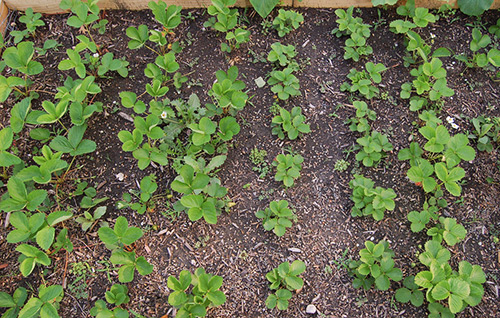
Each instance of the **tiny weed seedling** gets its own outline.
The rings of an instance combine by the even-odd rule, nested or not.
[[[303,287],[304,281],[298,276],[306,270],[306,266],[304,262],[296,259],[292,264],[286,261],[266,274],[266,277],[270,283],[270,290],[276,290],[275,294],[270,294],[266,300],[266,308],[272,309],[276,307],[280,310],[286,310],[288,307],[289,300],[292,296],[292,291],[300,290]]]
[[[336,161],[334,167],[334,171],[343,172],[347,170],[349,166],[349,162],[343,159],[340,159]]]
[[[178,279],[174,276],[168,276],[167,285],[172,291],[168,298],[168,303],[178,309],[176,317],[205,317],[208,308],[220,306],[225,303],[226,297],[223,292],[219,290],[222,287],[223,281],[222,277],[206,273],[203,268],[199,268],[192,274],[186,270],[181,271]],[[188,289],[192,286],[191,290]]]
[[[87,281],[88,277],[93,275],[92,267],[86,262],[76,262],[70,264],[71,268],[67,271],[75,277],[68,285],[68,289],[75,298],[80,299],[85,299],[89,296],[88,292],[88,288]]]
[[[265,178],[267,174],[268,174],[270,169],[269,165],[266,161],[267,153],[267,151],[263,149],[260,150],[256,147],[252,149],[250,153],[249,158],[253,165],[252,170],[259,173],[259,179],[261,179]]]
[[[278,201],[272,201],[269,206],[269,207],[264,210],[260,210],[255,213],[256,217],[262,219],[264,229],[268,231],[272,230],[279,238],[284,235],[287,228],[292,226],[292,222],[296,217],[293,212],[288,206],[289,205],[288,201],[284,200]]]

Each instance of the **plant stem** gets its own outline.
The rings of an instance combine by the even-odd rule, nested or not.
[[[161,55],[159,52],[145,44],[145,47],[155,53],[159,56]]]

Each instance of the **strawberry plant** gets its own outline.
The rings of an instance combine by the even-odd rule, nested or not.
[[[255,213],[256,217],[262,219],[264,229],[268,231],[272,230],[279,237],[284,235],[287,228],[292,226],[292,221],[296,218],[292,210],[288,206],[288,201],[284,200],[278,201],[272,201],[269,206],[269,208],[265,208],[265,210],[260,210]]]
[[[432,121],[428,121],[426,126],[420,128],[419,132],[424,136],[427,141],[422,150],[419,145],[415,143],[411,145],[411,149],[404,149],[399,152],[398,156],[399,160],[410,160],[411,167],[406,174],[410,180],[422,186],[425,192],[428,193],[439,190],[444,186],[449,193],[455,196],[459,196],[461,192],[461,187],[459,183],[465,176],[465,170],[458,166],[462,160],[469,161],[475,159],[475,152],[473,148],[468,145],[468,138],[463,134],[450,135],[446,127],[439,125],[440,119],[436,122]],[[443,162],[435,162],[443,158]],[[424,154],[428,156],[426,160],[423,156]]]
[[[41,20],[42,14],[40,13],[34,13],[33,8],[27,8],[23,15],[19,16],[19,22],[23,23],[27,27],[23,30],[14,30],[10,32],[10,35],[14,37],[14,44],[17,44],[25,38],[27,38],[30,36],[35,37],[36,30],[38,27],[45,26],[45,21]]]
[[[83,215],[76,218],[75,221],[81,225],[82,231],[86,231],[93,227],[96,222],[106,213],[106,209],[108,209],[104,206],[102,206],[95,209],[93,214],[92,215],[89,211],[85,211]]]
[[[290,67],[294,70],[298,70],[299,66],[293,59],[297,54],[295,46],[291,45],[284,45],[278,42],[276,42],[271,45],[271,50],[267,56],[267,60],[272,63],[274,63],[282,67]]]
[[[473,54],[470,58],[465,55],[456,55],[455,58],[460,61],[465,63],[466,67],[476,67],[485,68],[490,64],[495,67],[500,67],[500,51],[494,47],[489,49],[488,48],[492,41],[489,35],[485,34],[483,35],[477,27],[472,30],[472,39],[470,43],[470,49]],[[485,51],[481,54],[480,51]]]
[[[175,317],[205,317],[207,313],[207,309],[213,307],[217,307],[225,303],[226,297],[223,292],[219,290],[222,286],[223,282],[223,278],[219,276],[206,273],[203,268],[197,268],[193,274],[186,270],[181,271],[178,279],[174,276],[168,276],[167,285],[172,291],[168,298],[168,303],[178,309],[177,313]],[[191,290],[188,289],[192,286]]]
[[[14,134],[12,127],[6,127],[0,130],[0,165],[3,169],[2,177],[6,180],[8,176],[7,173],[7,169],[11,166],[19,164],[22,162],[20,158],[13,154],[8,151],[12,145]]]
[[[129,190],[129,192],[124,193],[122,197],[124,201],[119,201],[116,206],[120,209],[128,207],[135,211],[139,214],[144,214],[146,211],[154,209],[155,203],[153,193],[157,190],[158,186],[156,182],[156,178],[154,175],[150,175],[143,178],[140,183],[140,189],[138,192]],[[132,195],[138,199],[138,202],[132,203]]]
[[[277,135],[281,139],[285,139],[285,131],[289,140],[294,140],[301,135],[305,133],[309,133],[311,131],[309,125],[305,123],[305,117],[302,113],[302,109],[299,107],[293,107],[291,113],[284,108],[280,108],[280,115],[275,116],[272,120],[272,134]]]
[[[10,243],[17,243],[35,240],[39,247],[46,251],[51,247],[54,242],[55,234],[56,230],[54,225],[69,219],[74,215],[68,211],[56,211],[51,213],[47,216],[43,213],[37,213],[32,215],[28,218],[24,212],[16,212],[11,215],[10,223],[16,228],[7,234],[7,241]]]
[[[456,220],[453,218],[448,218],[440,217],[437,225],[431,228],[427,231],[427,235],[431,236],[434,240],[440,243],[444,240],[449,246],[453,246],[465,238],[467,232],[461,224],[457,224]]]
[[[437,200],[434,198],[430,198],[429,200],[424,202],[422,211],[412,211],[408,213],[407,218],[411,223],[410,227],[412,232],[419,232],[423,230],[430,221],[431,219],[438,220],[438,216],[437,212],[439,211],[439,207],[435,204]],[[429,202],[434,203],[434,204],[429,204]]]
[[[228,7],[235,4],[236,0],[212,0],[212,4],[207,8],[207,12],[214,17],[210,18],[204,25],[206,27],[211,27],[217,31],[226,33],[225,39],[229,42],[225,43],[221,43],[221,51],[229,53],[233,50],[239,48],[241,44],[249,41],[250,32],[242,28],[233,29],[237,26],[239,14],[237,9],[229,9]]]
[[[486,280],[485,275],[480,266],[471,264],[465,261],[460,262],[458,272],[454,271],[448,263],[451,257],[450,252],[440,245],[438,241],[432,240],[425,243],[425,251],[419,255],[419,261],[429,269],[416,274],[414,283],[426,290],[426,297],[430,304],[428,308],[431,313],[447,313],[451,316],[456,313],[463,311],[468,306],[475,306],[480,302],[484,293],[484,289],[482,285]],[[439,301],[447,302],[448,307],[440,305],[436,306]]]
[[[127,219],[123,216],[119,216],[116,220],[114,230],[109,227],[101,227],[98,231],[99,237],[103,243],[105,243],[106,247],[111,250],[116,250],[122,248],[127,245],[130,245],[139,239],[143,236],[142,230],[136,227],[129,227]]]
[[[349,74],[347,76],[351,83],[344,82],[341,86],[341,91],[358,92],[367,99],[371,99],[379,93],[379,89],[375,85],[381,83],[381,73],[388,69],[381,63],[375,64],[371,62],[365,64],[365,71],[358,71],[354,68],[350,70]]]
[[[498,144],[498,141],[500,141],[500,122],[499,118],[493,117],[478,116],[478,117],[470,119],[474,127],[474,133],[469,133],[468,136],[469,139],[475,139],[477,143],[477,149],[480,151],[485,151],[490,152],[494,149],[493,144],[494,143]]]
[[[273,28],[277,30],[280,37],[282,37],[293,31],[295,29],[297,29],[304,20],[303,15],[292,10],[279,9],[278,14],[273,21]]]
[[[281,263],[278,267],[273,269],[265,275],[267,279],[271,284],[269,286],[271,290],[277,290],[274,294],[269,295],[266,300],[266,308],[272,309],[276,307],[280,310],[286,310],[288,307],[288,301],[292,296],[292,291],[300,290],[304,285],[303,279],[298,276],[306,270],[306,266],[304,262],[296,259],[292,264],[285,262]]]
[[[346,120],[345,123],[349,125],[350,130],[354,132],[367,133],[372,129],[369,122],[370,119],[372,121],[376,119],[376,112],[368,108],[366,102],[362,101],[354,101],[353,104],[356,110],[356,115]]]
[[[51,264],[51,260],[46,253],[33,246],[26,244],[21,244],[16,247],[16,251],[20,252],[22,254],[19,258],[21,274],[26,277],[30,275],[34,269],[37,264],[48,266]]]
[[[285,154],[279,154],[273,162],[273,166],[275,166],[277,170],[275,176],[275,181],[282,181],[285,187],[289,187],[293,186],[295,179],[300,178],[300,172],[302,168],[303,157],[299,155],[292,156],[291,154],[283,155]]]
[[[424,300],[424,296],[421,290],[419,290],[419,286],[415,283],[415,276],[407,276],[403,281],[403,287],[396,290],[395,297],[397,301],[402,303],[406,303],[410,302],[413,306],[418,307],[422,305]]]
[[[27,298],[27,290],[23,287],[18,287],[14,292],[12,296],[5,292],[0,292],[0,308],[8,308],[1,317],[3,318],[17,318],[19,313],[25,302]]]
[[[378,221],[382,220],[384,216],[384,212],[388,210],[392,211],[395,207],[395,201],[396,195],[393,189],[386,189],[379,187],[374,188],[374,183],[372,180],[361,175],[355,175],[353,180],[350,181],[349,185],[352,190],[351,200],[355,203],[351,210],[351,214],[353,217],[360,216],[366,216],[371,215],[374,219]]]
[[[336,21],[339,27],[331,31],[338,37],[345,35],[350,36],[345,42],[345,46],[344,48],[345,52],[343,56],[345,60],[352,59],[357,62],[363,57],[373,53],[372,47],[366,43],[371,34],[370,29],[371,26],[363,23],[362,19],[358,17],[354,19],[353,14],[354,7],[350,6],[347,10],[342,9],[338,9],[334,12],[338,18]]]
[[[5,77],[0,74],[0,102],[5,102],[13,90],[18,94],[26,97],[30,96],[35,97],[39,96],[29,87],[33,84],[29,77],[40,74],[43,70],[43,65],[39,62],[34,60],[34,55],[35,51],[33,42],[22,42],[15,46],[9,47],[5,49],[2,55],[2,59],[7,67],[11,68],[13,76]],[[13,75],[19,73],[22,77],[15,76]]]
[[[153,265],[147,262],[144,256],[137,257],[134,251],[130,252],[120,249],[113,252],[109,260],[113,264],[118,265],[122,265],[118,271],[118,280],[122,283],[128,283],[134,280],[134,275],[136,269],[139,274],[144,276],[152,273],[153,269]]]
[[[60,317],[58,313],[61,301],[64,295],[63,287],[59,285],[53,285],[49,286],[41,285],[38,291],[38,297],[34,296],[27,301],[27,302],[19,312],[19,317],[29,317],[52,318],[58,318]]]
[[[203,217],[208,224],[217,224],[217,216],[221,213],[221,209],[225,206],[225,202],[219,199],[226,195],[227,189],[220,185],[220,180],[215,177],[210,178],[209,176],[201,172],[196,172],[192,166],[186,164],[181,167],[179,171],[179,176],[177,176],[171,185],[171,189],[184,195],[179,200],[173,207],[178,211],[185,211],[191,221],[197,221]]]
[[[239,111],[241,111],[245,106],[248,100],[248,95],[243,90],[246,86],[244,82],[240,80],[237,80],[238,74],[238,69],[236,66],[232,66],[225,72],[222,70],[217,71],[216,74],[217,81],[213,85],[211,90],[209,90],[208,95],[212,97],[215,103],[207,105],[207,108],[216,114],[227,113],[234,115]]]
[[[128,295],[128,289],[125,285],[115,284],[108,290],[105,294],[106,303],[104,300],[100,299],[96,301],[93,308],[91,308],[90,313],[91,316],[100,318],[103,317],[129,317],[128,311],[120,307],[124,304],[128,303],[130,299]],[[107,302],[115,307],[111,310],[107,308],[106,302]]]
[[[381,241],[376,244],[370,241],[365,241],[365,248],[359,251],[360,261],[351,261],[349,265],[350,269],[355,277],[353,283],[353,287],[356,288],[362,287],[366,290],[370,289],[373,284],[375,284],[376,288],[383,291],[389,289],[391,280],[398,282],[398,281],[402,280],[402,271],[398,268],[394,267],[395,263],[393,259],[394,253],[389,247],[388,241]]]
[[[301,94],[299,90],[300,89],[299,80],[292,74],[294,69],[288,67],[281,71],[276,70],[271,72],[271,76],[268,80],[268,84],[272,86],[271,91],[277,95],[279,99],[283,100],[287,100],[291,96],[300,96]]]
[[[376,131],[372,131],[371,135],[366,135],[363,137],[357,139],[357,142],[361,147],[360,151],[355,155],[356,160],[362,162],[365,167],[371,167],[377,164],[387,152],[393,150],[393,146],[388,140],[387,136]]]
[[[136,269],[141,275],[148,275],[153,271],[153,267],[143,256],[137,257],[135,251],[128,251],[124,250],[124,247],[132,244],[143,236],[142,230],[136,227],[129,227],[127,219],[120,215],[116,220],[114,230],[107,226],[99,228],[98,233],[100,239],[108,249],[112,250],[112,254],[110,258],[110,263],[117,265],[122,265],[118,271],[118,278],[121,283],[126,283],[131,282],[134,278],[134,273]]]

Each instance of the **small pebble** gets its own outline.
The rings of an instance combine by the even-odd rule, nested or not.
[[[316,309],[315,305],[311,304],[307,306],[306,309],[306,313],[309,314],[315,314],[317,311],[317,307]]]
[[[122,173],[118,173],[117,175],[116,173],[116,177],[119,181],[123,181],[124,179],[124,174]]]

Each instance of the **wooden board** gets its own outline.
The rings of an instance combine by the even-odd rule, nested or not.
[[[371,7],[371,0],[304,0],[299,2],[298,0],[282,0],[282,6],[299,7],[324,8],[346,8],[350,6],[361,7]],[[31,6],[35,12],[50,13],[63,13],[59,6],[60,0],[0,0],[4,2],[9,9],[23,11]],[[101,0],[98,5],[104,9],[122,9],[135,10],[148,9],[147,3],[151,0]],[[163,0],[169,5],[173,4],[180,5],[184,8],[201,8],[209,6],[212,2],[209,0]],[[438,0],[416,0],[417,7],[439,8],[446,1]],[[250,7],[249,0],[237,0],[236,7]],[[500,8],[500,0],[495,0],[492,6],[492,9]],[[449,0],[450,5],[456,7],[456,0]]]
[[[9,10],[8,8],[5,4],[3,0],[0,0],[0,31],[3,36],[5,33],[6,27],[7,29],[8,17]]]
[[[35,12],[50,13],[61,13],[63,12],[59,7],[60,0],[4,0],[9,8],[16,10],[23,11],[29,7],[33,8]],[[152,0],[100,0],[98,3],[99,7],[103,9],[118,9],[137,10],[148,9],[147,3]],[[175,4],[176,5],[180,5],[184,8],[205,8],[211,5],[211,0],[162,0],[169,5]],[[249,0],[237,0],[235,7],[251,7]],[[283,0],[283,5],[288,6],[292,6],[293,0]]]

